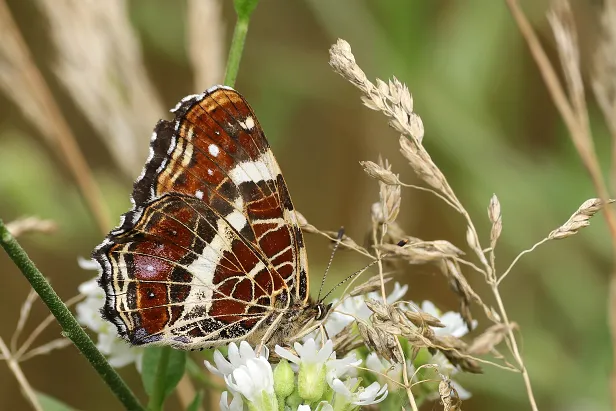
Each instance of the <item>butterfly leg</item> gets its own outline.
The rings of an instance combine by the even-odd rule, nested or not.
[[[322,323],[320,324],[319,325],[319,330],[321,335],[321,339],[322,345],[323,347],[325,344],[325,343],[329,338],[327,331]]]
[[[281,314],[276,317],[268,327],[265,332],[258,345],[257,348],[256,354],[259,355],[263,347],[269,343],[272,343],[272,338],[275,332],[279,327],[280,322],[283,318],[283,314]],[[274,339],[273,343],[277,344],[280,342]]]

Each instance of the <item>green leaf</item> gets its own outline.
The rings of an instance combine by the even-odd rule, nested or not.
[[[204,395],[203,391],[198,391],[195,397],[191,403],[186,410],[187,411],[197,411],[199,408],[203,399],[203,395]]]
[[[169,357],[166,366],[166,371],[164,375],[164,394],[163,399],[167,397],[175,388],[184,374],[186,361],[186,353],[181,351],[165,347],[153,347],[146,350],[143,357],[142,380],[146,392],[150,397],[154,393],[156,382],[156,378],[158,374],[158,368],[162,354],[164,350],[169,350]]]
[[[44,411],[75,411],[75,409],[52,397],[48,395],[43,393],[37,392],[36,396],[40,404]]]
[[[234,0],[234,4],[238,19],[249,19],[252,13],[257,5],[259,0]]]

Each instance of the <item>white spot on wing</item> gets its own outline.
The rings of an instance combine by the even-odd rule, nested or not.
[[[208,148],[209,153],[214,157],[217,157],[220,151],[220,150],[218,146],[214,144],[210,144]]]
[[[242,122],[240,121],[239,123],[242,128],[246,130],[252,130],[250,129],[254,128],[255,124],[253,117],[250,117],[250,116],[246,118],[244,122]]]
[[[203,199],[203,195],[204,195],[203,191],[199,190],[198,189],[195,193],[195,197],[197,197],[199,199]]]

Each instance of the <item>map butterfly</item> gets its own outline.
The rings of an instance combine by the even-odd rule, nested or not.
[[[183,98],[172,111],[175,115],[174,121],[159,120],[152,136],[149,157],[141,175],[134,184],[132,198],[133,208],[122,216],[120,223],[92,253],[101,268],[99,282],[106,295],[102,316],[115,325],[121,337],[135,345],[168,345],[182,349],[195,349],[222,345],[241,339],[253,344],[287,344],[304,331],[315,327],[330,308],[309,298],[307,258],[302,233],[283,177],[253,110],[238,92],[226,86],[215,86],[204,93]]]

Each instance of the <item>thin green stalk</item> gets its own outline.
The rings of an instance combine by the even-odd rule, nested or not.
[[[148,411],[161,411],[165,398],[167,369],[169,364],[169,360],[172,348],[168,347],[164,347],[161,351],[156,372],[156,377],[153,390],[149,400],[148,407]]]
[[[237,19],[227,61],[224,84],[231,87],[234,87],[237,76],[247,34],[249,22],[252,14],[260,0],[234,0],[234,7],[237,15]]]
[[[0,244],[34,289],[62,327],[62,334],[73,342],[94,368],[127,410],[144,411],[142,405],[119,375],[109,364],[63,302],[55,292],[46,279],[29,258],[25,251],[10,233],[0,218]]]
[[[238,72],[248,29],[249,22],[249,18],[242,17],[238,17],[234,30],[232,41],[230,47],[227,63],[224,81],[224,84],[231,87],[234,87]]]

